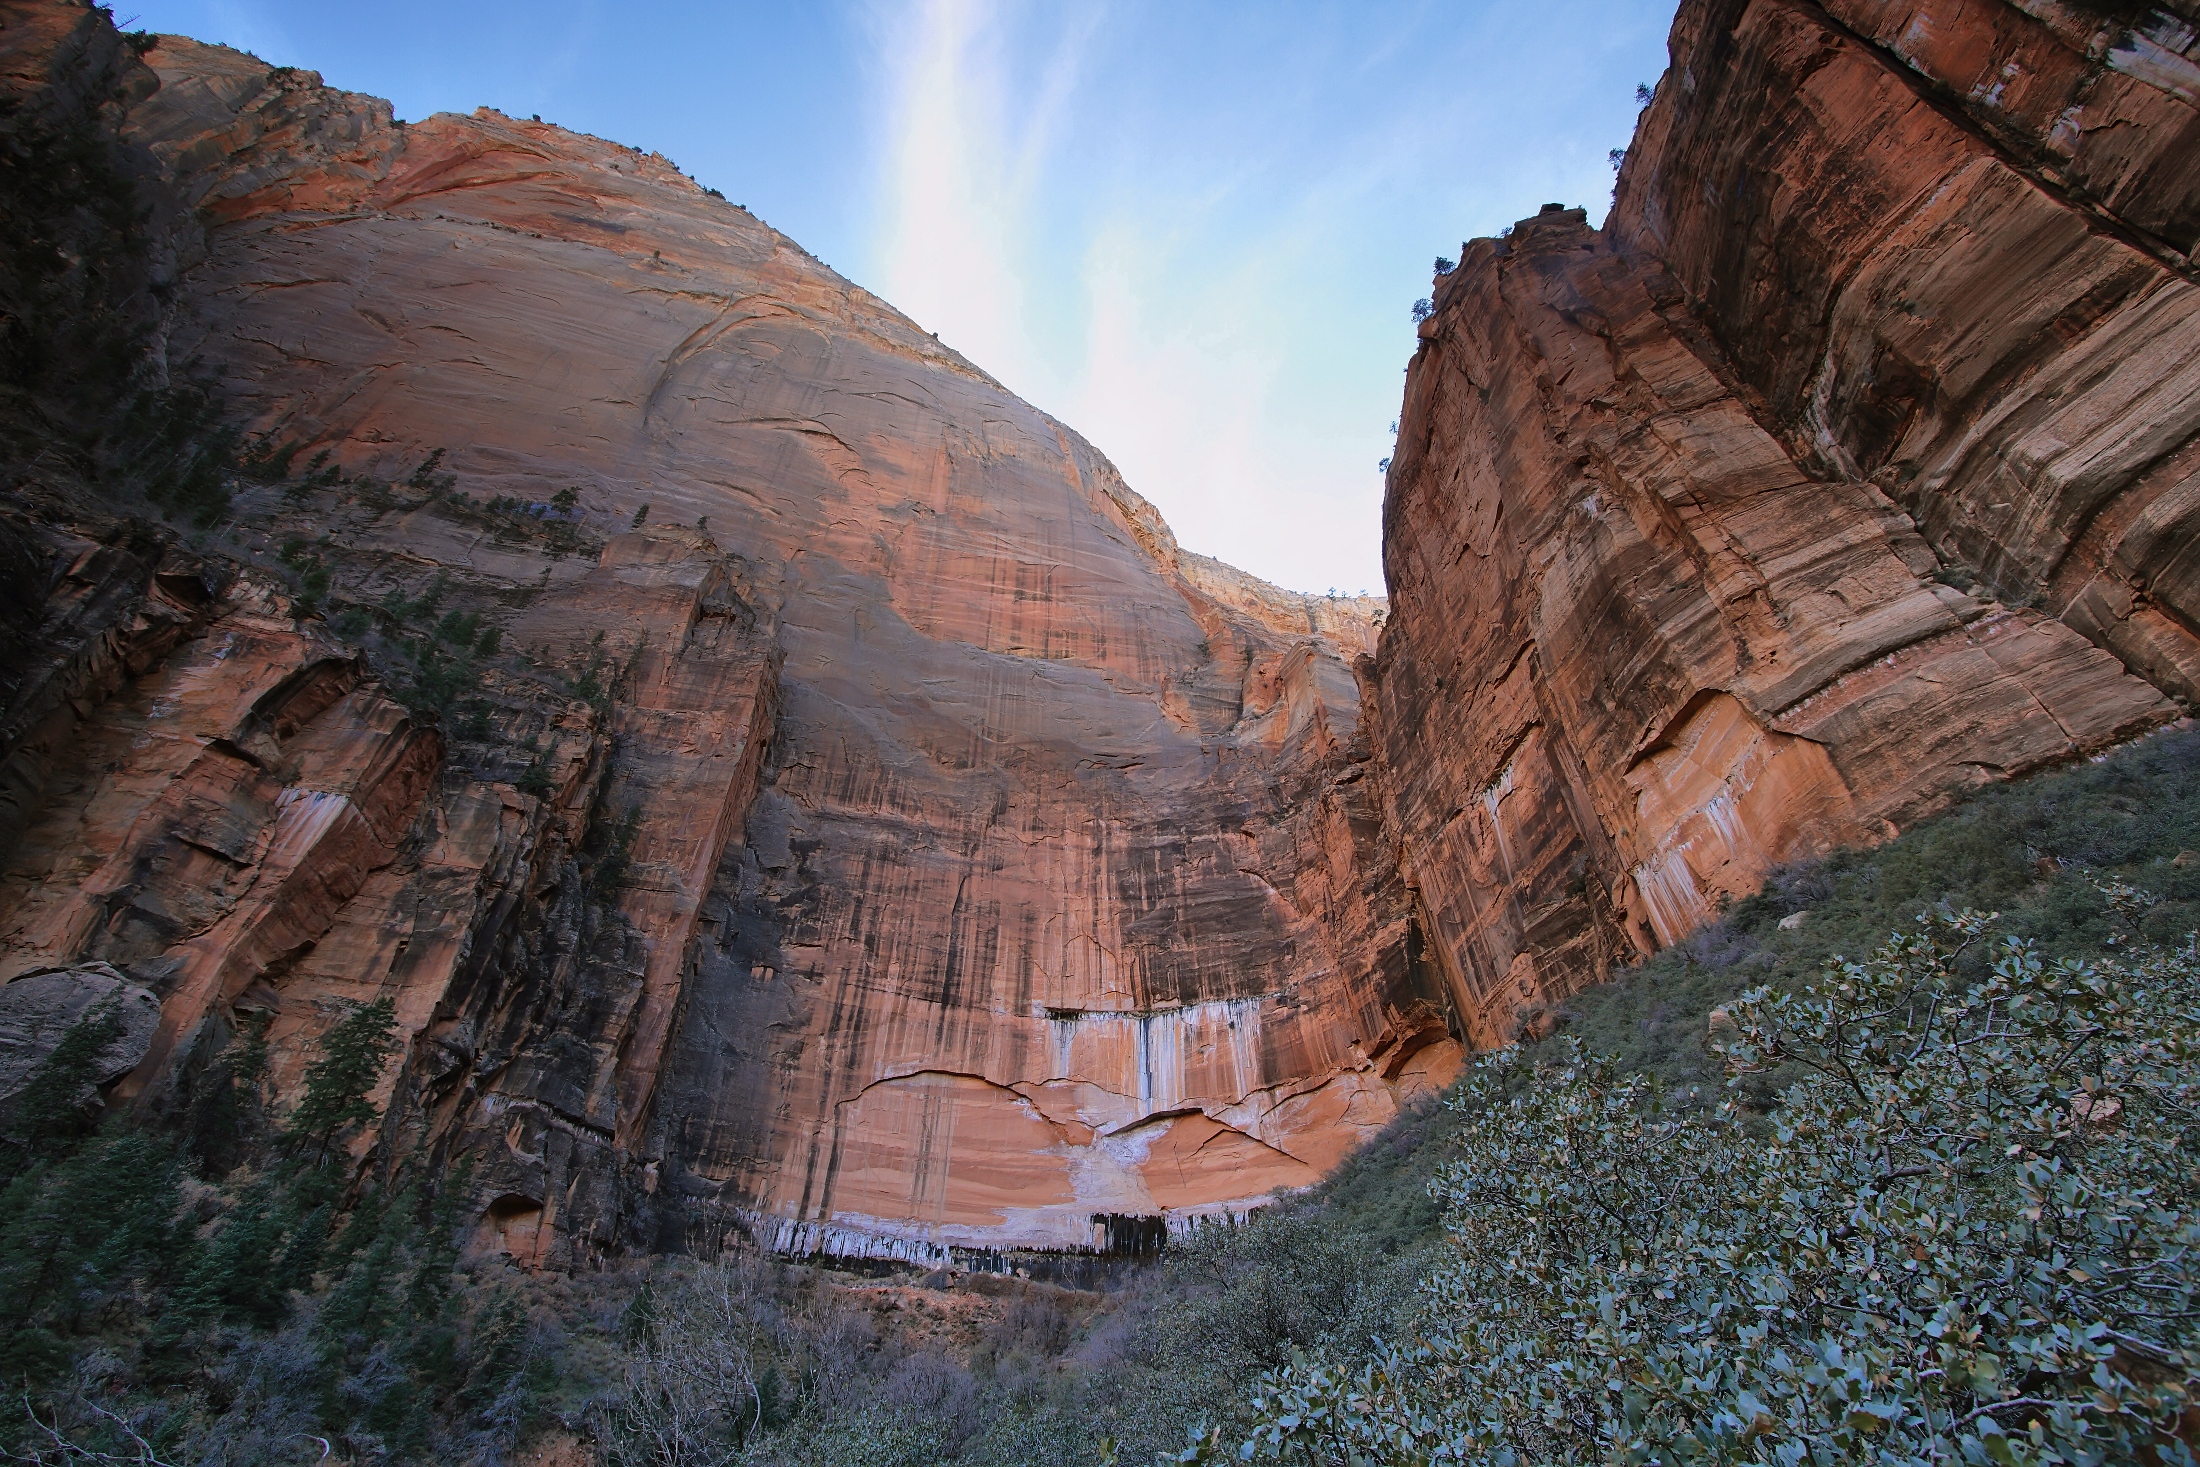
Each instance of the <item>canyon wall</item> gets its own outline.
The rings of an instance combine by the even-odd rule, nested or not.
[[[1469,1034],[1499,1043],[1633,954],[1676,939],[1776,864],[1889,834],[1973,785],[2085,754],[2171,718],[2200,691],[2192,529],[2200,509],[2200,296],[2192,252],[2200,225],[2200,48],[2189,4],[2113,20],[2079,5],[1690,0],[1674,24],[1671,62],[1628,152],[1606,229],[1555,205],[1495,240],[1474,240],[1438,286],[1412,367],[1384,519],[1393,614],[1383,641],[1376,740],[1405,871]]]
[[[268,1015],[276,1093],[292,1095],[314,1039],[355,1004],[387,997],[398,1015],[380,1157],[434,1166],[471,1156],[484,1245],[555,1263],[607,1246],[706,1246],[737,1226],[780,1248],[937,1258],[946,1247],[1105,1247],[1133,1219],[1240,1209],[1318,1176],[1458,1062],[1381,827],[1354,662],[1372,651],[1379,602],[1291,595],[1185,551],[1098,452],[906,319],[659,157],[491,112],[399,123],[386,104],[220,48],[164,37],[117,73],[115,125],[184,222],[158,244],[172,306],[155,347],[173,380],[202,380],[249,434],[227,521],[201,535],[32,511],[36,485],[16,484],[14,529],[54,589],[35,613],[56,629],[103,607],[74,644],[81,695],[14,751],[24,772],[0,894],[0,976],[105,962],[160,1000],[161,1028],[118,1098],[172,1106],[236,1027]],[[5,7],[19,76],[57,86],[104,22],[52,0]]]
[[[141,347],[138,398],[95,405],[127,429],[23,434],[10,396],[0,549],[0,969],[6,1072],[95,1000],[124,1005],[111,1102],[172,1116],[242,1029],[265,1033],[278,1108],[331,1023],[387,999],[398,1037],[361,1173],[469,1166],[477,1246],[560,1267],[621,1247],[712,1248],[736,1229],[778,1249],[934,1260],[969,1251],[1145,1247],[1159,1224],[1241,1209],[1316,1178],[1481,1045],[1545,1024],[1571,991],[1684,934],[1779,863],[1886,836],[1979,783],[2081,756],[2176,717],[2200,678],[2192,518],[2200,501],[2195,24],[2177,5],[2120,19],[2067,3],[1689,0],[1603,230],[1559,205],[1463,252],[1420,331],[1384,511],[1389,601],[1296,596],[1187,551],[1091,445],[666,159],[488,111],[401,123],[381,101],[181,37],[129,39],[71,0],[0,2],[1,123],[69,117],[140,211],[133,246],[79,284]]]

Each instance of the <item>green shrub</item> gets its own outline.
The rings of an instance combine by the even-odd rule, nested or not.
[[[2155,951],[2117,962],[2047,961],[2033,945],[2010,939],[1977,981],[1964,976],[1988,921],[1965,913],[1838,968],[1801,996],[1754,991],[1730,1010],[1719,1051],[1737,1075],[1795,1072],[1767,1136],[1734,1106],[1672,1110],[1655,1082],[1565,1046],[1541,1069],[1516,1049],[1480,1060],[1453,1105],[1463,1116],[1457,1155],[1435,1181],[1457,1257],[1426,1281],[1418,1336],[1356,1369],[1304,1356],[1265,1377],[1253,1404],[1254,1426],[1230,1457],[1304,1462],[2083,1463],[2193,1460],[2166,1431],[2187,1407],[2200,1361],[2200,1204],[2191,1156],[2200,1114],[2200,950]],[[1219,1431],[1179,1460],[1225,1461]]]

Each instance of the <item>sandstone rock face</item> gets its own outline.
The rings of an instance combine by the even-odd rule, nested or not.
[[[277,1104],[294,1094],[317,1037],[353,1004],[390,998],[400,1034],[362,1166],[472,1169],[478,1246],[550,1266],[629,1246],[710,1248],[736,1228],[780,1249],[935,1259],[946,1249],[1147,1247],[1159,1228],[1308,1184],[1478,1045],[1515,1036],[1577,987],[1684,933],[1779,862],[1883,836],[1975,784],[2081,755],[2169,719],[2200,690],[2200,319],[2193,25],[2182,0],[2134,25],[2059,2],[1689,0],[1604,233],[1558,206],[1466,251],[1421,332],[1384,514],[1390,601],[1297,597],[1187,551],[1092,446],[665,159],[488,112],[399,124],[386,103],[175,37],[136,59],[70,0],[0,4],[0,82],[15,98],[93,86],[147,194],[153,379],[200,371],[251,432],[226,527],[207,536],[118,517],[36,465],[13,465],[0,534],[0,980],[0,1006],[97,980],[142,995],[143,1038],[112,1092],[149,1110],[179,1103],[240,1023],[265,1015]]]
[[[221,49],[167,37],[145,57],[161,85],[128,107],[123,130],[193,213],[171,246],[183,273],[166,358],[201,364],[261,442],[297,449],[288,481],[239,491],[234,540],[211,551],[199,601],[169,606],[167,562],[109,573],[85,550],[36,612],[57,622],[108,593],[134,640],[28,755],[0,900],[0,965],[19,970],[101,958],[160,993],[161,1030],[124,1091],[162,1105],[250,1012],[270,1013],[275,1090],[291,1094],[314,1039],[349,1003],[392,997],[404,1046],[384,1080],[386,1156],[475,1159],[483,1244],[546,1263],[621,1244],[702,1246],[737,1225],[780,1247],[929,1257],[943,1247],[1104,1246],[1120,1219],[1235,1209],[1312,1180],[1458,1062],[1382,829],[1354,662],[1373,650],[1381,601],[1298,597],[1186,552],[1098,453],[891,310],[659,158],[491,113],[395,124],[386,105]],[[60,528],[25,552],[58,567]]]
[[[2193,27],[2163,11],[2135,31],[2061,5],[1690,0],[1673,29],[1673,62],[1630,150],[1607,233],[1555,205],[1498,240],[1475,241],[1439,290],[1410,379],[1384,527],[1393,614],[1383,641],[1377,741],[1392,822],[1437,956],[1475,1039],[1497,1043],[1632,952],[1674,940],[1775,863],[1882,836],[1966,786],[2079,755],[2164,720],[2200,689],[2188,568],[2200,491],[2200,335],[2195,335]]]
[[[2200,274],[2200,6],[2158,5],[2136,29],[2075,5],[1755,4],[1686,6],[1673,34],[1675,69],[1645,119],[1611,227],[1622,248],[1666,260],[1774,431],[1818,471],[1868,480],[1905,509],[1941,559],[1975,572],[2004,599],[2031,599],[2183,700],[2200,695],[2200,587],[2191,558],[2200,499]]]

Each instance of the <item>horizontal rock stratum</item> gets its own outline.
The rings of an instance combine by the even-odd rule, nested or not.
[[[13,469],[0,555],[28,592],[0,605],[0,975],[100,970],[160,1007],[117,1103],[172,1105],[241,1025],[267,1023],[276,1094],[293,1095],[314,1039],[354,1003],[389,998],[401,1040],[362,1167],[471,1167],[479,1246],[562,1267],[617,1248],[711,1248],[736,1228],[784,1249],[937,1259],[947,1250],[1104,1249],[1314,1181],[1478,1045],[1503,1042],[1633,955],[1674,940],[1777,863],[1884,836],[1975,784],[2079,756],[2168,720],[2200,689],[2191,523],[2200,492],[2195,25],[2175,4],[2132,26],[2067,5],[1690,0],[1602,232],[1559,206],[1466,250],[1420,333],[1384,515],[1390,601],[1295,596],[1184,550],[1096,449],[755,218],[651,155],[488,111],[399,123],[386,103],[182,37],[138,48],[68,0],[0,4],[0,78],[22,106],[92,108],[148,211],[142,300],[159,302],[147,380],[203,383],[248,438],[226,528],[194,537],[115,517],[37,461]]]

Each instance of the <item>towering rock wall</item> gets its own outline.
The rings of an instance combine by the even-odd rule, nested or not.
[[[202,385],[250,433],[224,521],[160,523],[66,452],[10,452],[0,555],[0,979],[50,972],[11,1014],[125,992],[134,1064],[114,1095],[151,1111],[178,1104],[240,1025],[265,1023],[280,1097],[339,1014],[388,998],[401,1037],[372,1166],[471,1166],[481,1245],[556,1264],[619,1246],[708,1246],[736,1227],[780,1248],[936,1258],[942,1248],[1096,1248],[1313,1180],[1474,1044],[1504,1041],[1569,992],[1687,930],[1778,862],[1885,835],[1972,785],[2080,755],[2174,717],[2200,676],[2192,521],[2200,495],[2194,24],[2176,5],[2133,19],[2065,3],[1689,0],[1604,232],[1558,206],[1466,251],[1421,331],[1384,513],[1390,603],[1294,596],[1186,551],[1096,451],[895,312],[657,157],[489,112],[398,123],[387,104],[179,37],[138,52],[72,0],[0,3],[0,79],[17,116],[91,117],[150,210],[117,320],[145,325],[156,439]]]
[[[2193,261],[2200,225],[2200,5],[2166,5],[2115,20],[2076,5],[1706,6],[1676,27],[1673,84],[1647,114],[1611,229],[1623,247],[1667,259],[1777,434],[1820,469],[1871,481],[1909,513],[1936,552],[2008,599],[2032,599],[2185,701],[2200,693],[2200,593],[2190,555],[2200,486],[2200,270]]]
[[[86,512],[19,516],[34,561],[57,569],[45,616],[108,597],[133,629],[119,667],[44,741],[0,886],[4,973],[105,960],[161,998],[161,1031],[121,1094],[163,1105],[241,1021],[270,1014],[277,1089],[293,1088],[313,1039],[352,1002],[393,999],[404,1050],[385,1081],[387,1156],[428,1165],[471,1155],[485,1243],[551,1262],[617,1243],[678,1245],[742,1225],[781,1247],[924,1255],[948,1245],[1094,1247],[1132,1217],[1229,1209],[1315,1178],[1455,1058],[1380,825],[1354,660],[1373,650],[1377,603],[1292,596],[1186,552],[1097,452],[889,308],[657,157],[488,112],[399,124],[386,105],[223,49],[163,37],[118,102],[121,132],[181,208],[164,361],[202,374],[251,433],[267,484],[241,483],[231,523],[190,550],[161,530],[134,556]],[[99,26],[91,11],[25,0],[5,17],[43,35]]]
[[[2134,22],[2075,5],[1690,0],[1673,28],[1672,61],[1630,149],[1606,231],[1555,205],[1498,240],[1475,241],[1440,287],[1413,366],[1385,514],[1393,615],[1383,643],[1378,744],[1405,868],[1470,1031],[1493,1043],[1634,951],[1673,940],[1776,863],[1890,832],[1969,785],[2079,755],[2169,718],[2197,692],[2192,530],[2200,499],[2200,300],[2193,260],[2200,182],[2193,15],[2173,4]]]

